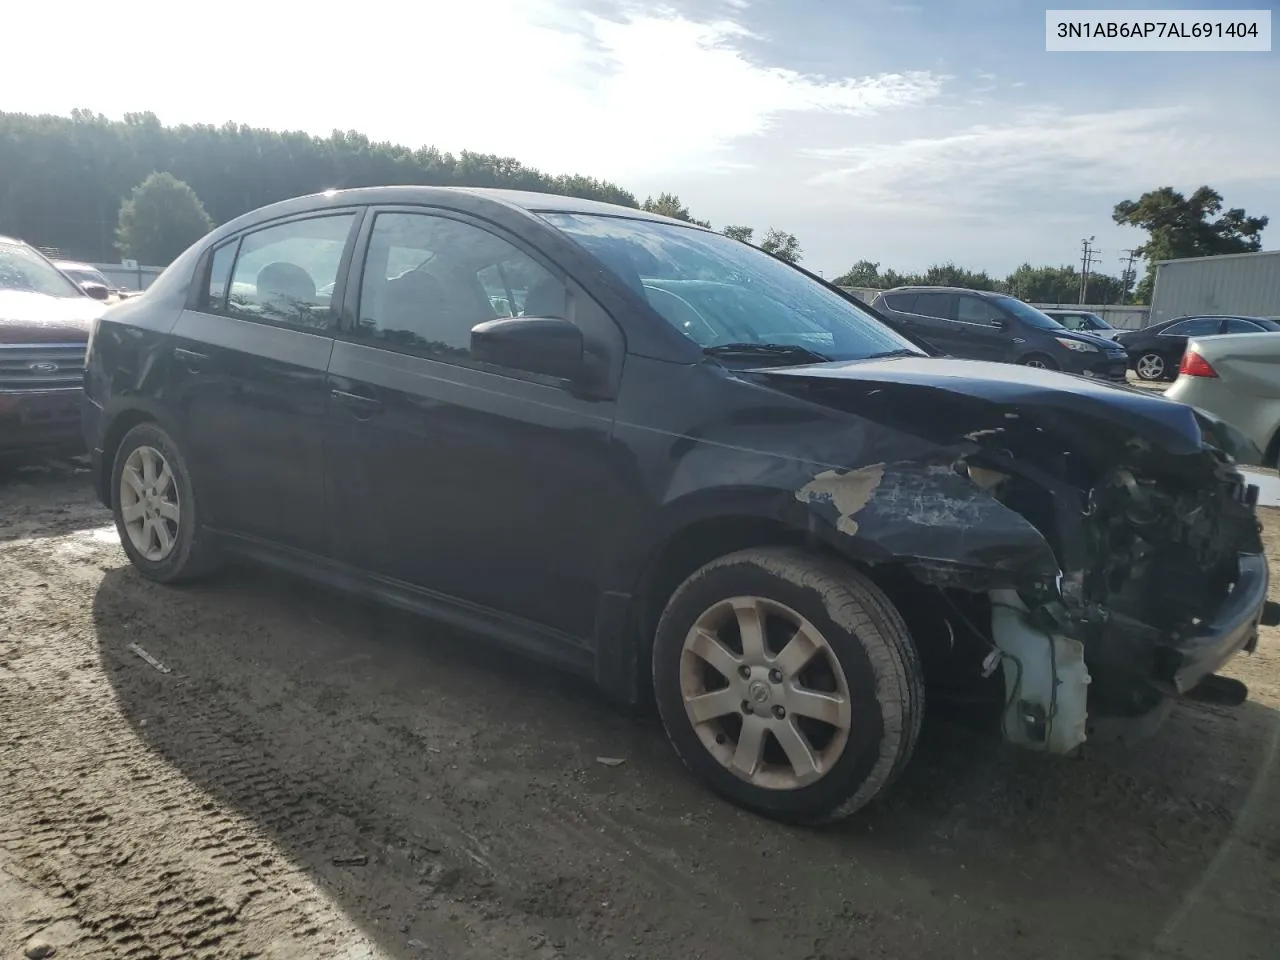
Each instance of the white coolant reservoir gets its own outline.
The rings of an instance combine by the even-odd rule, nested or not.
[[[1032,625],[1026,608],[1015,590],[991,591],[993,640],[1002,654],[1007,706],[1003,720],[1005,739],[1032,749],[1056,753],[1068,753],[1086,740],[1087,696],[1090,679],[1084,660],[1084,645],[1062,635],[1050,635]]]

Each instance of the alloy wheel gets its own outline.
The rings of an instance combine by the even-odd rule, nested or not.
[[[133,547],[146,559],[153,562],[163,561],[172,552],[177,541],[181,512],[178,488],[172,469],[162,453],[154,447],[143,445],[131,451],[122,468],[120,491],[121,517]]]
[[[1161,378],[1165,372],[1165,361],[1159,354],[1149,353],[1141,356],[1134,367],[1140,378],[1148,380],[1155,380]]]
[[[708,753],[734,775],[760,788],[791,791],[813,784],[831,770],[848,744],[852,713],[848,681],[830,644],[816,627],[791,608],[763,597],[737,596],[714,604],[697,619],[684,640],[680,666],[680,686],[687,717]]]

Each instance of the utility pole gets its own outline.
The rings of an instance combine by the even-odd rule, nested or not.
[[[1093,247],[1095,236],[1082,240],[1081,277],[1078,303],[1083,305],[1086,301],[1090,269],[1093,264],[1101,262],[1100,258],[1093,256],[1100,251]]]
[[[1125,264],[1122,274],[1122,303],[1128,298],[1130,291],[1136,280],[1136,274],[1134,268],[1134,263],[1137,258],[1137,254],[1135,250],[1124,250],[1122,253],[1121,262]]]

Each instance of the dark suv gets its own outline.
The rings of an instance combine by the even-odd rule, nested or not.
[[[886,316],[896,329],[924,340],[948,356],[1011,363],[1078,374],[1099,379],[1124,381],[1129,360],[1125,350],[1104,337],[1068,329],[1041,311],[1020,300],[1004,294],[945,287],[902,287],[877,294],[871,305]]]
[[[1244,449],[1238,435],[1186,405],[1057,373],[928,356],[853,298],[769,254],[706,229],[631,209],[541,194],[404,186],[341,191],[284,202],[228,222],[180,256],[141,298],[112,307],[91,337],[85,382],[84,424],[100,498],[112,508],[124,551],[142,574],[164,583],[194,578],[231,554],[256,558],[332,586],[418,611],[581,672],[627,703],[653,695],[670,740],[691,769],[727,798],[773,816],[809,821],[839,817],[861,807],[900,774],[917,740],[927,691],[986,695],[1009,740],[1055,754],[1075,749],[1094,715],[1148,719],[1172,698],[1240,692],[1212,672],[1255,641],[1269,582],[1253,501],[1228,452]]]

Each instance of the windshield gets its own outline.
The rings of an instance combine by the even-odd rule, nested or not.
[[[746,244],[715,233],[663,223],[599,215],[545,213],[541,216],[593,253],[647,299],[651,306],[670,324],[705,349],[731,344],[765,344],[803,347],[831,360],[851,360],[901,353],[924,355],[922,351],[855,305],[786,264]]]
[[[42,257],[26,246],[3,242],[0,246],[0,290],[16,290],[63,298],[77,297],[82,295],[78,287]]]
[[[1060,330],[1065,328],[1058,321],[1026,303],[1013,297],[1000,295],[994,298],[1000,305],[1026,323],[1031,326],[1051,330]]]

